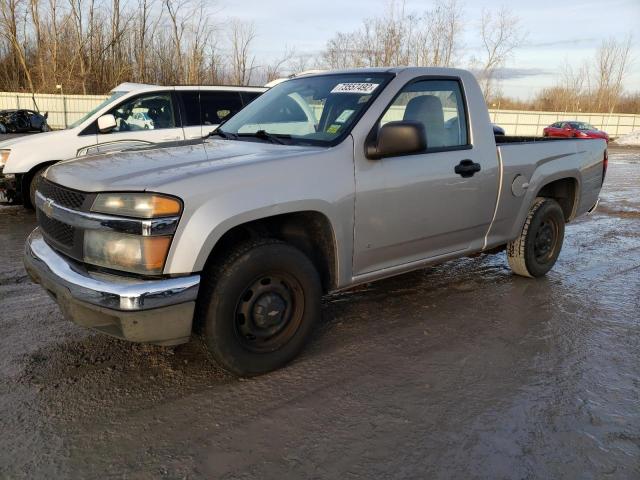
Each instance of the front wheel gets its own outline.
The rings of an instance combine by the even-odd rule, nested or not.
[[[554,265],[560,253],[564,237],[564,230],[565,224],[563,211],[558,203],[554,199],[538,197],[534,202],[528,214],[522,230],[518,237],[507,244],[507,256],[509,264],[513,272],[519,275],[529,277],[540,277],[546,274]]]
[[[35,201],[35,195],[42,178],[42,174],[43,174],[47,167],[46,166],[36,170],[30,177],[28,184],[28,198],[24,197],[25,192],[23,190],[23,205],[28,209],[35,209],[36,204]]]
[[[236,248],[221,261],[208,267],[204,272],[198,304],[197,324],[202,326],[204,340],[210,353],[225,370],[237,376],[250,376],[262,374],[282,367],[298,354],[308,339],[321,313],[321,283],[317,270],[307,256],[291,245],[272,239],[262,239],[242,244]]]

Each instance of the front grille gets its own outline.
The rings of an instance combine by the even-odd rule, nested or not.
[[[72,209],[81,209],[86,198],[86,194],[69,189],[50,182],[43,178],[38,186],[38,191],[45,197],[53,200],[57,204],[64,207]]]
[[[75,229],[74,227],[47,216],[43,212],[38,212],[38,223],[44,234],[65,248],[71,249],[74,247]]]

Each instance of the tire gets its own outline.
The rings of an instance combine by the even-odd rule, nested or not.
[[[47,166],[38,169],[30,176],[28,186],[28,198],[24,198],[25,191],[23,189],[23,204],[25,208],[30,209],[35,209],[35,193],[40,182],[42,177],[42,173],[46,170]]]
[[[317,271],[309,258],[293,246],[275,239],[259,239],[239,245],[220,262],[214,263],[205,269],[198,302],[196,325],[200,326],[202,335],[208,350],[219,365],[231,374],[242,377],[255,376],[280,368],[297,356],[308,339],[321,314],[321,282]]]
[[[50,129],[47,123],[45,122],[44,122],[41,124],[40,131],[43,133],[50,131]]]
[[[23,118],[18,118],[16,121],[16,131],[21,131],[28,132],[30,129],[30,125],[28,121]]]
[[[537,197],[530,209],[521,232],[516,239],[507,244],[507,256],[509,264],[513,272],[519,275],[527,277],[542,277],[554,266],[561,250],[564,237],[565,222],[563,212],[559,204],[553,199]]]

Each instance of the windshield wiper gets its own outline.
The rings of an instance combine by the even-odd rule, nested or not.
[[[289,143],[283,140],[284,139],[291,138],[291,135],[279,134],[272,134],[263,129],[257,131],[253,133],[244,133],[238,134],[238,137],[253,137],[269,141],[272,143],[285,145]]]
[[[219,123],[215,129],[210,132],[204,137],[205,139],[215,135],[219,136],[224,139],[230,139],[232,140],[237,139],[237,135],[232,133],[221,130],[222,125],[226,123],[229,118],[226,118]]]
[[[205,138],[208,138],[212,136],[219,136],[224,139],[227,139],[234,140],[238,138],[238,135],[228,132],[226,132],[218,128],[209,133]]]

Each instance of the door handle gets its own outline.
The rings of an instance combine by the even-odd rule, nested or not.
[[[479,163],[475,163],[469,159],[463,159],[459,164],[455,166],[454,171],[455,173],[460,175],[464,178],[468,178],[473,176],[477,172],[481,171],[481,166]]]

